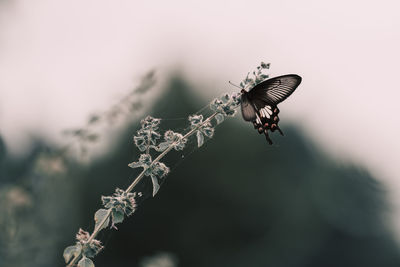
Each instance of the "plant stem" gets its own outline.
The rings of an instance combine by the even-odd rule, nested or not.
[[[150,152],[150,137],[151,133],[149,132],[147,135],[148,140],[147,143],[146,154],[149,154]]]
[[[143,169],[143,170],[135,179],[131,184],[125,191],[125,193],[127,193],[131,192],[140,181],[141,181],[145,174],[146,170],[157,162],[161,160],[166,154],[174,148],[174,146],[180,141],[176,141],[172,143],[171,143],[169,147],[156,157],[148,167]],[[101,230],[103,225],[106,221],[111,216],[112,210],[111,208],[107,210],[107,214],[94,230],[93,232],[86,243],[86,244],[90,244],[90,243],[97,235]],[[211,115],[205,120],[197,125],[187,133],[184,135],[182,139],[186,139],[192,135],[200,128],[204,125],[212,120],[218,113],[216,112]],[[71,261],[67,266],[68,267],[72,267],[81,256],[82,252],[79,252],[79,254],[74,256],[74,257]]]

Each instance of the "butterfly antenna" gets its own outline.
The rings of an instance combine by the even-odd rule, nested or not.
[[[230,84],[240,89],[245,89],[235,84],[233,84],[230,80],[229,82]]]

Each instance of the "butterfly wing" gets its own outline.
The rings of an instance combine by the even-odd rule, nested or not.
[[[269,144],[273,143],[268,134],[269,129],[273,132],[277,129],[283,136],[283,133],[278,125],[279,119],[278,115],[279,111],[277,104],[283,101],[292,94],[299,85],[302,79],[300,76],[293,74],[279,76],[262,82],[254,87],[248,92],[242,93],[242,106],[241,104],[243,118],[247,121],[252,121],[255,129],[261,134],[264,133]]]
[[[252,100],[261,100],[265,102],[270,104],[275,105],[283,101],[292,94],[299,85],[302,79],[300,76],[293,74],[286,75],[275,77],[267,80],[257,85],[248,92],[248,97]]]
[[[241,108],[243,119],[246,121],[252,121],[256,119],[256,111],[250,100],[248,99],[247,94],[242,94],[241,99]]]

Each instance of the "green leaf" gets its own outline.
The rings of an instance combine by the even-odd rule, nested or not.
[[[159,185],[157,177],[153,175],[151,175],[151,179],[153,184],[153,198],[156,195],[160,187],[160,185]]]
[[[64,257],[66,263],[67,263],[71,260],[72,256],[75,256],[79,250],[78,249],[75,245],[73,246],[69,246],[66,248],[65,249],[63,253],[63,257]]]
[[[204,141],[204,137],[202,133],[200,132],[202,131],[197,131],[196,134],[198,145],[198,147],[201,147],[203,145]]]
[[[217,124],[219,124],[223,122],[224,121],[224,117],[223,114],[219,113],[215,116],[215,118],[217,122]]]
[[[124,212],[120,210],[117,210],[113,209],[112,214],[112,220],[113,224],[122,223],[124,219]]]
[[[79,261],[77,266],[80,267],[95,267],[95,266],[91,259],[87,258],[83,256],[81,260]]]
[[[97,228],[101,222],[103,222],[104,219],[107,215],[108,217],[108,210],[104,209],[101,209],[97,210],[94,217],[95,223],[95,229],[97,229]],[[109,223],[109,218],[107,218],[103,224],[101,226],[99,230],[103,229],[107,227]]]
[[[89,246],[84,246],[82,253],[85,257],[87,257],[91,258],[95,257],[98,251],[97,251],[95,247]]]
[[[214,128],[209,127],[205,127],[201,129],[201,132],[206,136],[210,138],[212,138],[212,137],[214,133]]]
[[[137,168],[142,167],[142,164],[139,162],[131,162],[133,163],[129,163],[128,166],[131,168]],[[145,150],[145,146],[143,149],[144,149],[143,152]]]
[[[160,151],[163,151],[167,149],[169,147],[170,143],[171,142],[163,142],[159,144],[157,148],[159,152]]]

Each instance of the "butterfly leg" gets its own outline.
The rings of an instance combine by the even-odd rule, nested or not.
[[[266,139],[271,146],[273,143],[268,134],[268,129],[266,129],[265,128],[264,133],[266,137]]]
[[[253,123],[254,129],[258,129],[258,125],[256,121],[253,121]]]
[[[283,132],[282,131],[278,125],[277,126],[276,125],[277,129],[282,136],[284,136]]]

